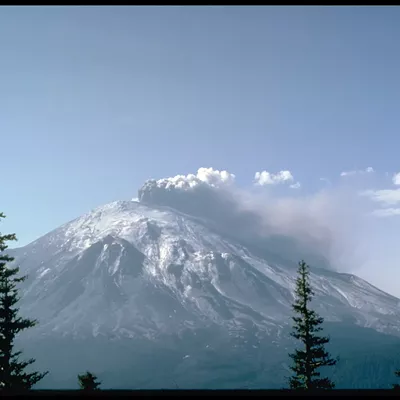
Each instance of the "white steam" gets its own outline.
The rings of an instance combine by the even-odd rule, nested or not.
[[[388,206],[392,206],[400,204],[400,189],[383,189],[381,190],[371,190],[361,191],[360,195],[368,197],[373,201],[377,203],[383,207]]]
[[[173,177],[160,179],[156,181],[156,185],[160,188],[170,189],[173,188],[181,189],[185,190],[193,188],[201,184],[206,184],[212,187],[218,188],[224,185],[230,185],[234,183],[235,179],[235,175],[225,171],[214,170],[213,168],[198,168],[197,174],[179,175]]]
[[[290,184],[290,188],[295,189],[299,189],[301,186],[300,182],[297,182],[295,183],[291,185]]]
[[[396,175],[395,173],[392,179],[394,185],[400,185],[400,173],[396,173]]]
[[[344,171],[339,175],[343,177],[348,176],[352,176],[360,174],[372,173],[375,172],[373,168],[372,167],[368,167],[364,170],[360,170]]]
[[[289,170],[282,170],[275,174],[269,172],[264,170],[260,172],[256,172],[254,178],[254,184],[257,186],[261,186],[281,184],[285,184],[293,182],[289,187],[293,189],[299,189],[301,186],[300,182],[294,182],[294,178],[292,174]]]
[[[284,183],[293,182],[294,180],[292,173],[290,171],[286,170],[279,171],[278,173],[274,174],[264,170],[265,171],[257,172],[255,174],[254,181],[256,185],[262,186],[267,185],[272,185]]]
[[[247,188],[238,187],[235,183],[235,175],[226,171],[220,171],[209,168],[200,168],[196,174],[180,175],[170,178],[148,181],[141,190],[140,195],[141,200],[176,207],[190,214],[197,213],[225,226],[228,231],[252,240],[259,238],[270,238],[275,235],[292,238],[307,254],[329,260],[329,267],[336,270],[355,273],[386,290],[396,293],[390,279],[381,274],[383,259],[385,268],[397,270],[396,244],[392,243],[399,227],[392,224],[400,224],[400,189],[387,188],[381,185],[387,184],[388,175],[382,177],[370,167],[364,170],[345,172],[341,176],[353,176],[351,182],[347,179],[336,180],[325,178],[319,179],[320,187],[316,191],[307,193],[307,186],[295,195],[293,191],[277,191],[273,189],[281,184],[298,187],[291,172],[285,169],[275,174],[264,171],[255,173],[254,185]],[[292,252],[290,239],[287,246],[278,251]],[[397,185],[399,179],[396,174],[392,182]],[[377,189],[372,185],[378,185]]]
[[[373,216],[380,217],[392,217],[398,215],[400,215],[400,208],[386,208],[382,209],[377,209],[371,212],[372,217]]]
[[[210,168],[200,168],[196,174],[180,175],[174,177],[148,181],[141,190],[141,200],[175,207],[189,214],[205,215],[235,231],[241,231],[241,235],[266,238],[276,235],[292,238],[308,252],[324,258],[336,269],[344,268],[342,260],[348,252],[347,247],[351,247],[355,229],[362,227],[355,215],[348,211],[353,206],[356,193],[352,196],[344,190],[336,191],[321,188],[319,192],[306,196],[275,196],[273,192],[239,188],[235,183],[235,175],[226,171],[221,171]],[[276,185],[282,183],[291,183],[292,188],[300,188],[300,183],[294,181],[292,173],[286,169],[274,174],[264,171],[255,173],[256,186]],[[190,197],[183,195],[187,192]],[[358,206],[353,208],[359,210]]]

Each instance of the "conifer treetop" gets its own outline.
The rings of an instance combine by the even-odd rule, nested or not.
[[[38,321],[18,316],[19,310],[16,304],[20,299],[18,293],[17,284],[25,280],[27,276],[18,276],[19,271],[19,267],[9,268],[7,264],[13,262],[14,258],[7,255],[5,251],[8,247],[7,242],[17,240],[15,234],[8,234],[4,235],[0,234],[0,390],[25,390],[29,389],[43,378],[48,373],[33,372],[29,373],[24,370],[36,361],[32,359],[25,361],[20,360],[21,351],[14,351],[14,342],[16,335],[22,331],[35,326]],[[0,220],[6,216],[2,213],[0,213]]]
[[[293,359],[293,364],[290,368],[294,375],[289,379],[290,389],[333,389],[335,385],[329,378],[320,378],[320,372],[317,370],[321,367],[334,366],[338,361],[330,357],[329,353],[325,349],[325,344],[329,343],[329,338],[322,336],[316,334],[322,330],[323,318],[310,308],[310,303],[314,294],[310,284],[309,275],[309,267],[304,261],[300,261],[298,271],[298,277],[296,281],[295,300],[292,306],[295,316],[291,317],[294,323],[291,336],[302,343],[302,349],[296,349],[294,353],[289,355]]]
[[[80,375],[78,375],[78,379],[81,390],[91,391],[96,390],[100,390],[99,386],[100,386],[101,382],[99,381],[95,375],[88,371],[85,372],[87,373]]]

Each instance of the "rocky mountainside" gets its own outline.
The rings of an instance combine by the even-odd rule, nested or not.
[[[229,215],[214,212],[218,208],[203,202],[181,201],[168,191],[160,194],[153,182],[148,182],[139,192],[139,200],[114,202],[98,208],[58,228],[28,245],[11,251],[23,273],[30,275],[22,287],[21,312],[39,320],[38,327],[22,335],[20,340],[27,351],[38,359],[39,364],[53,372],[41,383],[46,387],[72,386],[77,373],[90,367],[106,377],[106,383],[113,387],[174,387],[173,381],[179,380],[179,387],[228,387],[273,385],[287,373],[287,350],[291,345],[288,334],[296,275],[296,245],[284,236],[252,241],[234,233],[234,226],[240,226],[240,220],[229,220]],[[316,294],[314,306],[332,325],[334,331],[361,332],[395,340],[400,336],[399,300],[353,275],[334,272],[318,265],[311,265],[311,280]]]
[[[23,273],[29,273],[29,278],[24,286],[23,307],[41,321],[39,330],[88,336],[96,336],[100,334],[133,337],[140,334],[148,337],[216,324],[235,331],[254,326],[265,332],[278,332],[290,319],[296,275],[296,265],[290,261],[286,264],[272,263],[253,254],[244,246],[221,236],[207,226],[206,222],[164,207],[150,207],[134,201],[119,201],[99,208],[88,214],[69,223],[14,253]],[[330,321],[350,321],[385,332],[395,333],[400,331],[398,299],[381,291],[356,276],[313,268],[311,278],[316,294],[315,306]]]

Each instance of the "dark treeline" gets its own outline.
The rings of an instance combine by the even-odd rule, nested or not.
[[[289,390],[329,390],[335,388],[335,383],[327,377],[321,377],[320,369],[336,365],[338,358],[332,358],[325,348],[331,339],[322,335],[322,326],[324,321],[310,306],[313,294],[309,276],[309,267],[303,260],[299,264],[295,293],[295,299],[292,307],[294,312],[292,337],[301,344],[293,353],[288,355],[292,361],[291,370],[293,375],[287,378]],[[14,341],[17,334],[36,325],[37,321],[19,316],[19,309],[16,305],[20,299],[18,292],[17,284],[25,280],[28,276],[19,276],[19,267],[10,268],[8,264],[15,260],[6,254],[7,242],[16,240],[15,234],[0,234],[0,391],[23,391],[32,389],[48,372],[26,372],[27,367],[35,363],[34,359],[20,361],[21,351],[14,350]],[[81,390],[86,391],[100,390],[101,383],[92,372],[87,372],[78,376],[78,384]],[[400,369],[394,372],[396,377],[400,378]],[[393,389],[400,389],[400,384],[394,384]],[[0,220],[6,217],[0,212]]]

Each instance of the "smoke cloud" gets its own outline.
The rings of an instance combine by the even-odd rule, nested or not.
[[[225,171],[214,170],[213,168],[199,168],[196,175],[192,174],[184,175],[178,175],[174,177],[166,178],[147,182],[153,182],[156,187],[165,189],[167,190],[172,189],[176,189],[187,190],[203,184],[209,186],[216,188],[220,187],[224,185],[229,185],[234,183],[235,179],[235,175]]]
[[[254,182],[255,185],[259,186],[272,185],[289,183],[294,182],[294,177],[290,171],[286,170],[282,170],[275,174],[264,170],[265,171],[257,172],[255,173]],[[301,187],[300,182],[296,182],[288,186],[293,189],[297,189]]]
[[[347,176],[351,176],[355,175],[360,174],[372,173],[375,172],[373,168],[372,167],[368,167],[364,170],[360,170],[344,171],[339,175],[343,177]]]
[[[139,201],[154,205],[171,207],[193,216],[208,220],[219,231],[245,245],[255,252],[271,260],[296,262],[303,257],[312,265],[337,271],[355,273],[388,291],[395,292],[381,274],[381,264],[383,259],[387,268],[397,269],[397,264],[393,260],[397,260],[396,246],[385,233],[399,228],[396,224],[400,223],[400,191],[398,187],[387,188],[387,184],[398,185],[396,175],[384,174],[380,176],[371,167],[345,173],[337,178],[316,178],[317,190],[311,191],[303,184],[301,190],[291,190],[290,185],[296,185],[292,172],[285,170],[275,173],[265,171],[257,172],[247,188],[236,185],[235,174],[210,168],[200,168],[196,174],[180,175],[174,177],[147,181],[138,192]]]
[[[147,181],[139,191],[139,200],[144,203],[175,208],[185,213],[212,221],[216,229],[230,235],[240,242],[257,248],[258,252],[266,252],[293,261],[306,257],[324,268],[344,269],[347,250],[351,245],[355,226],[361,226],[355,215],[350,212],[351,205],[355,202],[355,196],[345,189],[335,190],[323,188],[317,193],[294,197],[289,194],[277,196],[273,191],[265,190],[263,186],[269,186],[269,182],[278,183],[295,181],[289,170],[273,174],[265,171],[255,174],[257,181],[255,187],[241,188],[235,184],[235,175],[226,171],[220,171],[209,168],[200,168],[196,174],[180,175],[174,177]]]

